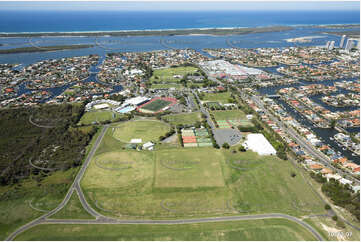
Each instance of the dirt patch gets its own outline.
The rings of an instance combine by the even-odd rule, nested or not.
[[[338,241],[344,241],[346,240],[346,236],[344,235],[343,231],[333,227],[326,226],[325,224],[321,223],[322,228],[328,233],[329,237],[331,237],[331,240],[335,240],[336,237]]]

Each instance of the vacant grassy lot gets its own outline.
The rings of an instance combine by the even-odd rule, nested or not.
[[[253,152],[249,152],[233,153],[228,150],[224,150],[224,155],[227,162],[227,169],[224,169],[224,174],[226,178],[226,182],[233,192],[233,197],[232,201],[233,205],[239,212],[252,213],[271,213],[277,212],[295,215],[324,213],[323,204],[317,196],[306,183],[298,171],[291,165],[290,161],[281,160],[275,156],[260,156]],[[290,172],[295,172],[296,176],[292,177]]]
[[[79,124],[85,124],[83,125],[91,124],[94,122],[100,122],[109,120],[110,121],[115,119],[121,116],[120,114],[111,112],[112,111],[92,111],[90,112],[86,112],[81,118],[79,122]]]
[[[77,169],[71,169],[65,172],[59,171],[39,182],[40,186],[38,184],[35,180],[28,179],[14,186],[0,186],[0,239],[3,240],[12,232],[17,228],[26,223],[42,215],[45,212],[38,211],[37,209],[48,211],[55,208],[62,200],[73,178],[77,171]]]
[[[232,97],[231,96],[229,92],[224,92],[220,93],[204,93],[204,98],[203,96],[202,101],[204,101],[209,102],[207,101],[219,102],[223,104],[225,103],[229,103],[228,99]]]
[[[197,179],[197,177],[193,177],[194,172],[183,176],[185,178],[192,178],[191,182],[184,181],[179,187],[174,183],[175,187],[163,186],[159,187],[154,185],[157,177],[156,162],[158,154],[167,161],[167,151],[173,150],[174,152],[183,151],[177,155],[185,155],[185,150],[170,149],[168,150],[160,150],[155,152],[143,151],[102,152],[93,159],[82,181],[82,186],[88,199],[92,206],[100,212],[108,215],[121,217],[125,216],[168,217],[188,216],[192,214],[216,214],[223,213],[226,208],[226,202],[229,198],[230,193],[222,187],[224,183],[219,163],[216,159],[217,155],[213,157],[211,168],[203,173],[202,177]],[[97,162],[115,158],[117,156],[118,162],[125,161],[135,161],[134,165],[130,169],[120,170],[110,170],[99,167]],[[169,182],[172,178],[170,177],[160,169],[159,180]],[[211,173],[218,174],[218,179],[210,177],[208,180],[202,180],[202,178],[207,178]],[[199,159],[195,150],[189,157],[193,159]],[[167,164],[176,167],[185,167],[181,164]],[[207,152],[208,148],[203,148],[202,156]],[[181,181],[182,175],[178,175],[177,179]],[[218,158],[223,158],[218,151]],[[102,177],[102,179],[93,179],[96,177]],[[190,164],[185,164],[187,169]],[[204,167],[208,164],[201,164]]]
[[[74,191],[69,201],[64,208],[63,208],[58,212],[52,216],[51,217],[51,218],[56,219],[95,219],[92,215],[88,214],[86,210],[83,207],[79,199],[78,195],[76,191]]]
[[[81,240],[85,241],[94,240],[103,240],[114,241],[118,240],[135,241],[153,240],[192,241],[218,240],[229,241],[291,241],[306,241],[315,240],[312,234],[294,222],[282,219],[269,219],[265,220],[242,221],[222,222],[218,222],[195,224],[173,225],[54,225],[39,225],[19,235],[15,240],[60,240],[64,241],[75,240]]]
[[[197,121],[201,121],[201,113],[199,112],[193,112],[191,113],[187,113],[170,115],[166,115],[162,117],[162,119],[167,120],[171,125],[186,124],[193,124],[197,122]]]
[[[187,150],[183,149],[173,150],[175,149],[157,151],[155,187],[161,188],[174,187],[189,187],[193,188],[210,187],[224,187],[224,181],[221,169],[221,162],[223,162],[223,156],[218,150],[216,151],[212,148],[201,148],[197,149],[191,149]]]
[[[141,152],[129,150],[125,151],[117,151],[97,154],[90,164],[82,181],[82,186],[86,189],[91,189],[104,188],[104,187],[117,189],[118,188],[123,188],[149,178],[153,177],[153,154],[150,152]],[[102,177],[101,181],[94,179],[96,177]]]
[[[180,81],[182,79],[173,77],[176,75],[180,75],[183,76],[187,74],[192,74],[196,72],[197,72],[198,69],[194,67],[174,67],[170,68],[167,68],[154,70],[153,73],[152,77],[150,79],[151,82],[156,83],[167,82],[176,83]]]
[[[157,141],[159,137],[163,135],[170,130],[169,126],[163,122],[146,120],[148,121],[131,121],[122,123],[118,125],[114,128],[114,132],[113,134],[115,138],[123,142],[128,143],[132,140],[131,139],[141,138],[143,143],[153,140],[153,141]]]
[[[166,89],[172,88],[179,89],[183,89],[183,86],[180,84],[173,83],[165,84],[158,84],[152,83],[151,88],[152,89],[159,89],[168,88]]]
[[[284,161],[272,156],[260,156],[250,151],[233,153],[232,150],[219,150],[211,148],[194,148],[190,149],[164,148],[153,151],[122,151],[121,143],[112,137],[112,133],[107,133],[88,169],[82,183],[87,198],[94,208],[107,215],[125,218],[129,217],[160,218],[175,218],[201,216],[214,216],[228,214],[285,213],[297,216],[324,213],[323,204],[308,186],[301,176],[288,161]],[[121,162],[136,162],[131,164],[132,168],[121,170],[103,168],[115,168],[128,165]],[[296,172],[296,177],[291,177],[292,172]]]

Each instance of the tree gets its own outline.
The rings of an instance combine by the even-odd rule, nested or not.
[[[222,148],[227,149],[231,148],[230,147],[230,146],[226,141],[224,144],[223,142]]]
[[[200,121],[196,121],[195,126],[196,128],[200,128],[201,126],[201,122]]]
[[[287,154],[283,151],[277,151],[277,155],[280,159],[287,160]]]
[[[161,116],[162,116],[159,112],[157,115],[156,113],[156,118],[159,120],[161,120]]]
[[[242,144],[239,148],[239,151],[242,152],[246,152],[246,150]]]
[[[324,208],[327,210],[330,210],[331,208],[332,207],[328,204],[326,204]]]
[[[338,220],[336,224],[337,227],[344,228],[346,227],[344,222],[340,220]]]
[[[335,119],[332,119],[330,123],[331,128],[334,129],[335,128],[337,123]]]
[[[291,177],[293,178],[296,177],[296,174],[293,170],[291,173]]]
[[[338,219],[337,215],[333,215],[335,216],[332,216],[332,219],[335,221],[339,220]]]

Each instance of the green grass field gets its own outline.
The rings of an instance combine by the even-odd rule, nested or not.
[[[82,181],[82,184],[85,189],[96,189],[106,187],[110,189],[112,188],[116,189],[126,187],[153,176],[153,161],[152,163],[153,156],[151,152],[143,152],[133,151],[126,151],[118,152],[118,151],[103,153],[96,156],[90,164]],[[101,182],[97,181],[94,177],[102,177]]]
[[[157,69],[153,71],[153,74],[150,80],[153,83],[168,82],[173,83],[177,83],[182,79],[180,78],[175,78],[172,76],[177,75],[181,75],[183,76],[187,74],[191,74],[197,72],[198,69],[194,67],[173,67],[171,68]]]
[[[86,112],[81,118],[79,122],[79,124],[83,124],[86,125],[91,124],[94,122],[100,122],[109,120],[110,121],[115,119],[122,116],[121,115],[121,114],[110,112],[112,111],[93,111],[89,112]]]
[[[224,182],[221,167],[221,163],[223,159],[222,153],[209,152],[211,149],[193,149],[187,150],[183,149],[175,151],[175,150],[170,149],[168,150],[164,150],[157,152],[156,161],[156,175],[154,187],[159,188],[177,188],[188,187],[192,188],[213,187],[224,187]]]
[[[219,150],[207,147],[187,149],[165,148],[150,152],[151,151],[124,151],[116,140],[107,134],[99,148],[88,169],[82,182],[82,186],[89,201],[96,210],[107,215],[125,218],[129,217],[162,218],[179,218],[199,216],[214,216],[232,214],[285,213],[297,216],[324,212],[323,204],[308,186],[301,176],[292,166],[289,161],[284,161],[272,156],[260,156],[250,151],[233,153],[229,150]],[[98,166],[117,167],[118,163],[126,161],[132,162],[136,160],[140,160],[131,169],[119,170],[109,170]],[[291,177],[291,172],[295,172],[297,177]],[[102,179],[94,179],[94,177],[102,177]]]
[[[168,240],[175,241],[214,241],[218,240],[227,241],[301,241],[306,241],[315,240],[312,234],[296,223],[282,219],[268,219],[266,220],[240,221],[224,222],[216,222],[196,224],[172,225],[54,225],[39,225],[19,235],[15,240],[60,240],[64,241],[75,240],[81,240],[86,241],[93,240],[100,240],[115,241],[119,240],[134,241],[134,240],[141,241],[147,240],[156,241]]]
[[[55,214],[49,218],[56,219],[95,219],[92,215],[88,214],[86,210],[83,207],[79,199],[78,195],[76,191],[74,191],[69,201],[64,208],[63,208]]]
[[[114,128],[114,132],[113,134],[115,138],[123,142],[128,143],[133,139],[141,138],[143,143],[150,141],[157,141],[159,137],[163,135],[170,130],[169,126],[163,122],[157,121],[145,120],[147,121],[130,121],[121,123]]]
[[[222,107],[219,102],[207,102],[206,101],[205,106],[209,108],[213,108],[213,107],[218,109]]]
[[[232,97],[231,96],[229,92],[223,92],[219,93],[204,93],[204,96],[202,100],[203,101],[209,102],[208,101],[214,102],[218,102],[224,104],[229,102],[228,99]]]
[[[174,114],[162,116],[162,119],[167,120],[171,125],[186,124],[193,124],[197,122],[197,121],[201,121],[201,113],[199,112],[194,112],[190,113]]]
[[[77,171],[77,169],[71,169],[65,172],[59,171],[40,182],[41,186],[34,180],[29,179],[22,182],[15,186],[0,186],[0,193],[1,197],[0,202],[0,239],[2,240],[13,231],[22,225],[38,217],[45,213],[35,209],[47,211],[53,209],[61,202],[65,195],[66,191]]]
[[[172,103],[169,101],[164,100],[160,99],[157,99],[148,104],[146,104],[140,109],[144,110],[148,110],[154,112],[160,111],[163,108],[167,106]]]
[[[170,88],[174,88],[180,90],[178,89],[183,89],[184,87],[180,84],[173,83],[165,84],[160,84],[152,83],[151,87],[149,88],[154,89],[161,89],[165,88],[169,89]]]

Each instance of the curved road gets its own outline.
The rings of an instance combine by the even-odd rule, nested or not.
[[[293,127],[287,127],[267,110],[264,106],[262,102],[258,96],[253,96],[251,97],[245,94],[240,91],[242,98],[247,100],[248,99],[252,100],[267,113],[270,118],[281,128],[297,141],[298,144],[327,167],[334,169],[338,171],[338,173],[359,184],[360,182],[349,174],[341,170],[330,165],[330,159],[324,154],[315,148],[292,128]]]
[[[80,186],[80,182],[88,166],[90,161],[93,157],[106,132],[110,125],[105,125],[95,142],[84,163],[62,202],[53,210],[30,222],[24,225],[15,231],[6,238],[7,241],[14,240],[15,237],[21,233],[39,224],[185,224],[194,223],[217,222],[229,221],[250,220],[260,219],[281,218],[295,222],[306,229],[314,235],[318,240],[322,241],[323,239],[321,235],[311,226],[298,218],[285,214],[278,214],[278,213],[251,215],[233,216],[193,219],[171,220],[120,220],[104,216],[95,211],[87,202]],[[74,191],[76,191],[85,210],[97,219],[87,220],[66,219],[62,220],[56,219],[47,219],[62,209],[69,201]]]
[[[42,223],[49,217],[53,215],[59,211],[67,204],[70,199],[75,189],[79,196],[81,202],[85,209],[92,215],[97,218],[101,217],[103,216],[99,214],[89,206],[85,199],[84,195],[80,188],[80,182],[88,166],[90,161],[94,155],[96,150],[101,142],[109,126],[110,125],[106,125],[101,132],[94,144],[83,165],[77,175],[74,181],[70,187],[65,197],[62,202],[58,206],[58,207],[51,211],[32,221],[24,225],[15,231],[6,238],[6,240],[12,240],[19,234],[32,227]]]

